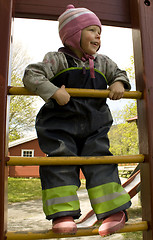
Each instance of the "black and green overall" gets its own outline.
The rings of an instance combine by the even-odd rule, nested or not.
[[[112,117],[108,106],[105,99],[101,98],[87,98],[71,97],[69,102],[63,106],[58,105],[55,100],[52,99],[43,106],[39,112],[36,119],[36,128],[40,147],[49,157],[54,156],[107,156],[112,155],[109,149],[109,140],[107,135],[112,123]],[[77,191],[80,186],[79,174],[81,169],[86,179],[86,186],[91,204],[98,219],[101,219],[115,213],[129,208],[131,204],[129,194],[122,188],[118,173],[118,166],[115,164],[85,165],[79,166],[75,165],[63,166],[40,166],[40,175],[42,187],[43,208],[47,219],[52,219],[63,216],[73,216],[75,220],[80,217],[80,209],[79,200],[77,195]],[[66,56],[67,60],[69,64],[69,68],[64,70],[56,75],[51,81],[58,87],[64,85],[68,88],[103,89],[107,89],[107,80],[103,73],[95,69],[95,79],[90,78],[90,69],[80,68],[76,67],[72,57]]]

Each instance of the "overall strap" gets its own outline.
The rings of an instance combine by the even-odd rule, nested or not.
[[[77,67],[77,65],[74,60],[72,56],[71,58],[71,56],[64,53],[64,54],[66,58],[68,63],[68,67],[70,68],[73,67]]]

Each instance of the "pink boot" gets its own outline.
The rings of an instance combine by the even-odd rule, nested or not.
[[[63,234],[75,234],[77,231],[77,227],[75,222],[74,221],[73,217],[69,216],[64,216],[66,217],[60,217],[53,220],[53,225],[52,229],[54,233]]]
[[[102,236],[106,236],[114,233],[124,227],[125,223],[125,218],[126,220],[125,214],[122,210],[121,212],[119,212],[108,217],[104,220],[103,220],[102,224],[99,228],[99,234]]]

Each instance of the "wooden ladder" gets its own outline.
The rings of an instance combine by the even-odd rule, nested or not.
[[[113,5],[111,0],[99,1],[95,0],[93,5],[87,0],[83,6],[93,10],[99,17],[103,24],[118,26],[131,27],[133,31],[134,57],[135,62],[136,82],[137,91],[133,92],[125,93],[124,97],[129,98],[131,93],[132,97],[137,99],[138,107],[138,125],[139,137],[140,155],[134,156],[122,156],[121,158],[111,157],[107,160],[108,163],[139,162],[141,166],[141,178],[142,222],[132,225],[126,224],[122,232],[131,231],[143,231],[143,240],[153,240],[153,152],[153,79],[152,75],[153,65],[153,30],[152,26],[153,20],[153,2],[140,0],[113,0]],[[52,19],[56,20],[60,13],[64,11],[67,1],[65,0],[57,2],[56,8],[53,0],[32,0],[32,4],[30,0],[0,0],[0,76],[0,163],[0,194],[1,198],[0,211],[0,240],[9,239],[9,240],[26,239],[47,239],[60,237],[51,231],[27,233],[21,232],[7,232],[7,179],[8,175],[7,170],[7,165],[30,165],[27,157],[24,161],[19,157],[8,157],[7,136],[7,103],[7,99],[10,94],[25,95],[30,94],[25,88],[20,88],[8,87],[9,52],[11,37],[11,25],[12,17],[26,17],[46,19]],[[95,96],[108,97],[108,91],[84,90],[78,90],[66,89],[73,96],[81,95],[91,97]],[[101,164],[105,163],[107,157],[95,157],[83,158],[77,157],[76,161],[80,160],[80,164],[92,164],[92,158]],[[86,229],[79,229],[75,236],[86,236],[98,234],[98,229],[94,228],[88,228]],[[33,158],[32,164],[44,165],[45,163],[54,164],[54,159],[45,158],[37,159]],[[60,164],[71,164],[72,157],[62,158]],[[77,7],[81,6],[73,0],[70,2]],[[100,4],[99,8],[96,8],[96,4]],[[45,6],[40,8],[40,5]]]

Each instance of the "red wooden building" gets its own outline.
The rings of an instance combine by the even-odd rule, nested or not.
[[[39,147],[38,141],[36,136],[35,135],[33,136],[21,139],[14,141],[9,144],[9,155],[12,156],[33,157],[36,156],[42,157],[40,156],[44,157],[45,155],[41,150]],[[8,171],[8,175],[11,177],[39,177],[39,166],[9,166]]]

